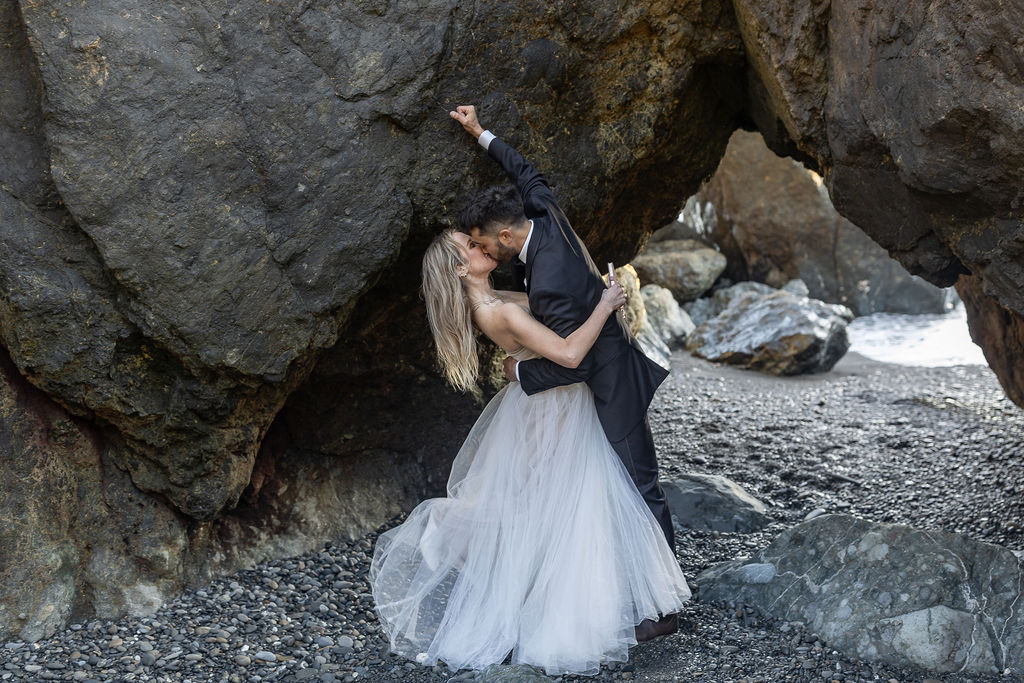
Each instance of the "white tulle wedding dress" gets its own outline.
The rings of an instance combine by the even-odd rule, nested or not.
[[[608,441],[597,418],[590,389],[580,383],[526,396],[518,383],[510,383],[484,409],[454,461],[445,497],[423,501],[403,523],[378,537],[369,575],[378,614],[394,651],[427,666],[442,661],[452,669],[481,669],[504,660],[511,651],[511,662],[543,668],[549,676],[567,673],[596,674],[603,662],[628,660],[628,648],[636,643],[633,626],[641,620],[679,611],[691,593],[659,526]],[[532,355],[526,350],[514,355],[521,360]]]

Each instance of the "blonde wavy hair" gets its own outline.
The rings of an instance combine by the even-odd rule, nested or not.
[[[426,307],[427,316],[436,347],[437,357],[446,381],[457,390],[468,392],[478,398],[482,395],[477,383],[480,372],[477,341],[469,301],[465,295],[458,268],[468,265],[458,244],[453,237],[455,230],[447,229],[435,238],[425,252],[422,265],[422,292]]]

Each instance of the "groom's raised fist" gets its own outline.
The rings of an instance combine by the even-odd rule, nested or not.
[[[476,139],[483,133],[483,129],[478,122],[475,107],[476,106],[470,105],[457,106],[455,110],[449,112],[450,116],[461,124],[466,131]]]

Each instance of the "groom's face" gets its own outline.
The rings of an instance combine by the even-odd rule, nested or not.
[[[475,227],[471,229],[471,239],[480,246],[482,250],[498,262],[507,263],[518,256],[518,251],[511,244],[511,231],[506,227],[482,233],[479,228]]]

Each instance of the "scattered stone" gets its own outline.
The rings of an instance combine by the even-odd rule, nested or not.
[[[709,289],[725,268],[726,258],[716,250],[696,241],[688,240],[669,240],[650,244],[631,262],[643,284],[657,284],[670,290],[678,302],[692,301]]]
[[[826,509],[818,507],[812,510],[804,517],[804,521],[809,521],[826,513]]]
[[[476,683],[541,683],[554,680],[544,674],[543,670],[527,665],[492,665],[476,673],[472,680]]]
[[[665,481],[694,471],[723,472],[765,504],[772,522],[752,533],[677,528],[678,559],[696,597],[685,605],[678,634],[630,649],[630,662],[604,665],[596,677],[562,676],[563,683],[640,680],[656,683],[684,680],[759,683],[824,681],[825,674],[844,682],[894,679],[908,683],[928,677],[922,669],[861,660],[856,654],[842,653],[809,622],[795,613],[782,623],[739,598],[725,605],[707,600],[695,577],[724,561],[751,556],[814,509],[850,509],[861,517],[911,520],[921,527],[958,529],[1020,549],[1024,532],[1012,521],[1024,515],[1024,483],[1019,467],[1024,415],[1004,397],[992,373],[983,367],[907,368],[862,361],[852,354],[840,361],[840,372],[797,379],[723,369],[684,353],[673,355],[674,371],[658,392],[650,414]],[[0,680],[131,680],[258,681],[302,679],[316,681],[443,683],[452,679],[473,680],[474,672],[452,672],[443,665],[424,667],[389,654],[387,638],[377,625],[366,577],[377,531],[293,557],[264,562],[176,598],[151,617],[128,617],[112,623],[94,618],[33,644],[13,640],[0,646]],[[774,564],[753,561],[741,571],[750,584],[777,580]],[[1006,674],[970,674],[973,683],[1001,683],[1022,674],[1013,668]],[[874,597],[880,608],[897,609],[901,593],[887,587]],[[279,653],[276,661],[251,660],[258,649]],[[833,473],[855,474],[860,484],[854,489]],[[103,648],[114,634],[123,639],[122,651]],[[67,662],[67,670],[48,670],[43,661]],[[202,647],[203,660],[194,664],[186,657]],[[334,639],[334,646],[319,647],[320,637]],[[803,660],[814,661],[814,668],[800,668]],[[26,663],[43,667],[29,674]],[[267,579],[279,585],[271,594]]]
[[[765,505],[734,482],[722,476],[689,473],[676,476],[669,480],[662,480],[661,484],[674,518],[684,528],[748,533],[761,528],[770,522]]]
[[[678,304],[670,291],[665,288],[655,284],[649,284],[642,287],[640,291],[646,312],[647,319],[652,329],[663,342],[671,349],[684,344],[688,335],[696,328],[689,316]]]
[[[722,313],[700,325],[688,338],[686,348],[694,354],[707,359],[780,375],[828,372],[850,347],[846,328],[853,316],[847,308],[795,295],[780,290],[764,296],[751,292],[733,298]]]

